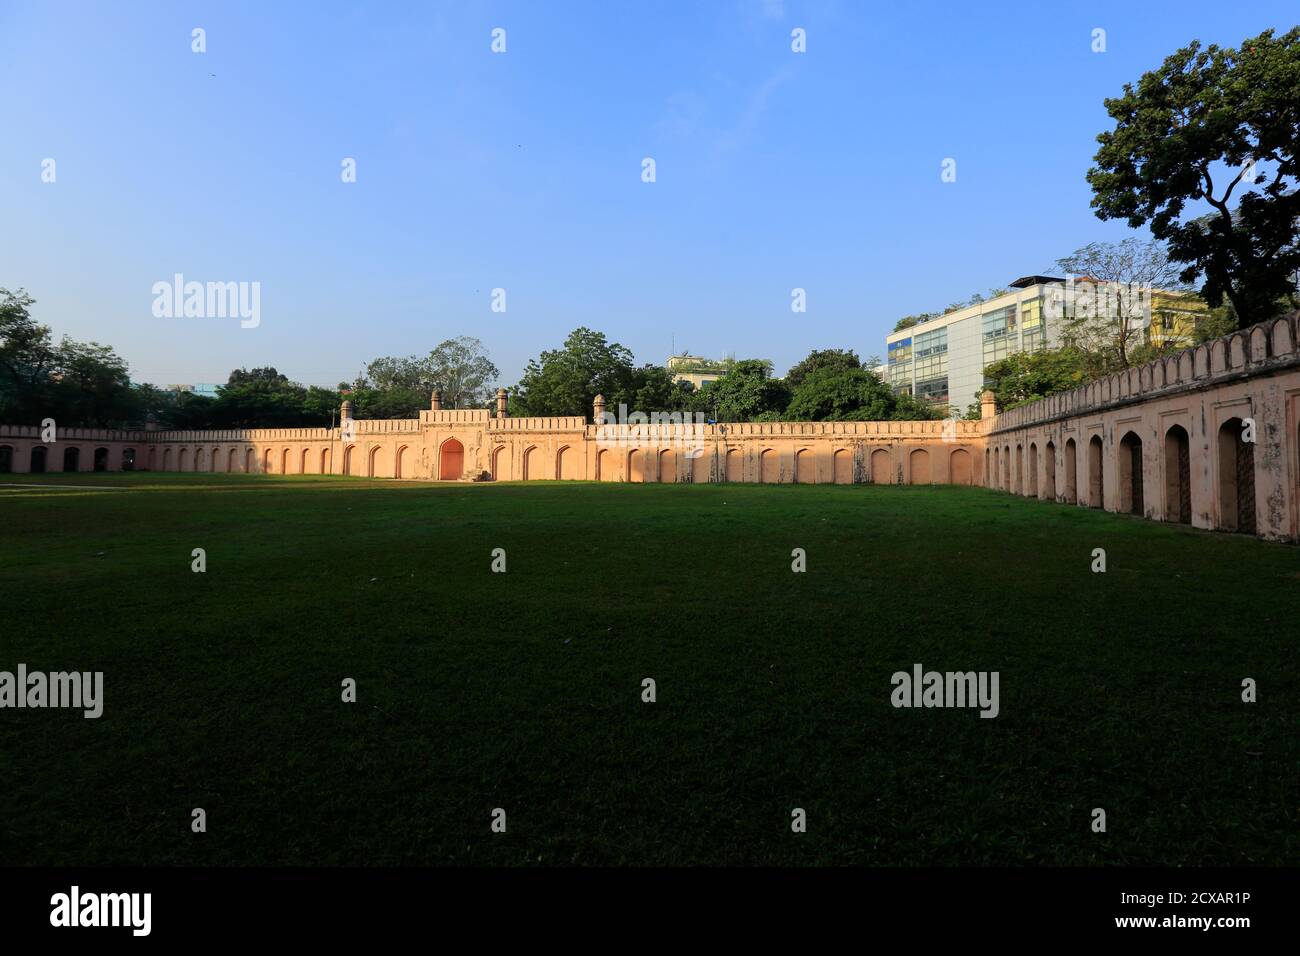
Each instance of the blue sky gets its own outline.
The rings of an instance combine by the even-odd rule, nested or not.
[[[0,0],[0,287],[25,287],[38,301],[35,316],[58,332],[114,345],[140,382],[223,382],[232,367],[272,365],[303,383],[334,385],[375,356],[423,353],[455,334],[481,337],[509,386],[529,359],[584,324],[631,348],[640,362],[663,362],[671,350],[771,358],[781,372],[813,348],[842,347],[877,355],[898,316],[936,308],[1037,271],[1085,243],[1130,235],[1124,224],[1096,220],[1084,176],[1106,121],[1102,101],[1191,39],[1234,45],[1266,28],[1294,25],[1295,3],[870,3],[722,0],[716,2],[324,3],[76,3]],[[189,280],[261,282],[261,325],[246,330],[230,319],[155,319],[151,286],[180,272]],[[792,288],[807,289],[807,313],[790,312]],[[807,53],[790,52],[792,28],[807,30]],[[507,53],[490,52],[492,28],[506,29]],[[356,158],[357,183],[340,182],[343,158]],[[490,311],[491,289],[506,288],[507,312]],[[207,53],[191,53],[192,28],[206,30]],[[957,182],[940,182],[941,161],[957,160]],[[641,182],[642,158],[656,159],[657,182]],[[57,182],[41,182],[43,159],[56,159]],[[1106,30],[1106,53],[1091,52],[1092,30]]]

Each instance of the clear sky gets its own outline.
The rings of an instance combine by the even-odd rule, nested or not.
[[[1101,102],[1193,38],[1234,46],[1269,26],[1284,30],[1300,19],[1293,2],[869,3],[852,0],[717,0],[477,3],[104,2],[0,0],[0,287],[24,287],[38,300],[35,316],[61,333],[114,345],[140,382],[223,382],[232,367],[273,365],[302,383],[331,385],[354,376],[370,357],[421,353],[460,333],[481,337],[509,386],[529,359],[584,324],[631,348],[640,362],[663,362],[671,351],[772,358],[780,373],[813,348],[842,347],[879,355],[895,321],[1041,271],[1082,244],[1130,235],[1124,224],[1096,220],[1084,176],[1107,118]],[[261,322],[255,329],[219,318],[154,318],[152,286],[180,272],[189,280],[261,282]],[[807,313],[790,312],[792,288],[807,290]],[[506,54],[490,52],[494,27],[506,29]],[[507,312],[491,312],[491,289],[505,288]],[[807,53],[791,52],[793,28],[806,29]],[[341,182],[341,162],[356,159],[357,183]],[[207,53],[191,52],[193,28],[205,29]],[[655,159],[657,182],[642,183],[642,158]],[[941,182],[943,159],[956,159],[957,182]],[[1106,30],[1106,52],[1091,52],[1093,28]],[[41,182],[44,159],[55,159],[56,182]]]

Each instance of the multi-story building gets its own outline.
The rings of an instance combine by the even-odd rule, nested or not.
[[[164,390],[179,393],[189,393],[200,396],[214,398],[218,396],[220,385],[213,383],[198,383],[194,384],[168,384]]]
[[[931,402],[950,406],[956,412],[964,411],[986,385],[984,368],[1012,354],[1060,346],[1062,318],[1085,300],[1096,308],[1098,285],[1090,280],[1071,280],[1035,275],[1016,279],[1005,294],[930,319],[886,336],[888,382],[896,392],[904,392]],[[1203,302],[1185,293],[1154,290],[1125,304],[1146,332],[1142,340],[1157,345],[1191,344],[1197,314],[1207,311]]]
[[[713,360],[702,357],[683,354],[669,357],[666,362],[665,367],[671,374],[674,381],[688,381],[697,389],[720,378],[734,362],[730,359]]]

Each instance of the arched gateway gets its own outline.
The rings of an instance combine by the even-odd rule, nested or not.
[[[464,448],[460,441],[454,438],[449,438],[440,446],[439,461],[439,480],[458,480],[463,476],[464,466]]]

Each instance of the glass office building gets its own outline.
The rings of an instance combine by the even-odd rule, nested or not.
[[[888,380],[894,390],[948,406],[954,414],[963,415],[986,385],[985,368],[1013,354],[1060,346],[1060,324],[1065,302],[1080,301],[1104,287],[1088,280],[1069,280],[1046,276],[1026,276],[1011,283],[1007,294],[942,315],[886,336]],[[1205,303],[1189,295],[1154,289],[1136,319],[1147,327],[1149,340],[1155,344],[1190,344],[1196,316],[1205,312]]]

